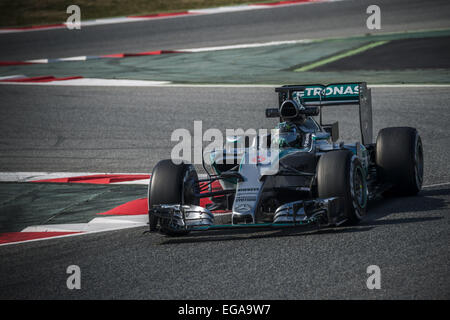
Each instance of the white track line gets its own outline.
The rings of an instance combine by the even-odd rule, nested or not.
[[[109,86],[132,87],[148,87],[163,86],[172,83],[168,81],[161,81],[139,80],[117,79],[110,79],[88,78],[79,78],[81,79],[63,80],[59,80],[48,82],[0,82],[0,84],[7,85],[39,85],[44,86],[48,85],[55,86]]]
[[[28,60],[24,61],[27,62],[37,64],[47,64],[49,61],[49,59],[36,59],[32,60]]]
[[[70,234],[50,237],[33,239],[21,241],[11,242],[0,244],[2,246],[18,244],[22,243],[40,241],[77,236],[95,233],[120,230],[145,226],[148,224],[148,215],[136,215],[132,216],[123,216],[99,218],[95,218],[88,223],[82,224],[41,225],[27,227],[20,232],[80,232],[78,233]]]
[[[177,51],[193,53],[204,52],[216,51],[229,50],[238,49],[257,48],[261,47],[274,46],[294,44],[301,44],[305,43],[306,44],[315,41],[310,39],[302,39],[298,40],[275,41],[260,43],[241,44],[233,45],[222,46],[210,47],[196,48],[175,50]]]
[[[146,173],[122,173],[100,172],[0,172],[0,182],[31,182],[41,180],[55,179],[77,177],[82,176],[105,175],[148,175],[152,172]],[[140,180],[127,181],[111,183],[109,184],[127,184],[144,185],[148,185],[150,179],[138,179]],[[199,174],[199,179],[206,179],[208,175],[204,174]]]
[[[449,88],[450,84],[374,84],[372,85],[367,85],[371,88],[431,88],[436,87]]]
[[[25,228],[20,232],[77,232],[88,233],[104,231],[116,230],[125,228],[145,226],[148,222],[148,214],[143,215],[129,215],[119,216],[97,217],[86,223],[57,224],[42,225],[30,226]]]
[[[196,14],[216,14],[233,12],[244,11],[255,10],[264,9],[268,9],[266,8],[270,6],[258,5],[254,5],[248,4],[250,5],[243,5],[227,6],[211,8],[201,9],[194,9],[188,10],[189,13]],[[277,6],[271,6],[272,8]]]
[[[119,173],[97,172],[0,172],[0,182],[29,182],[41,180],[55,179],[64,178],[76,177],[81,176],[104,175],[147,175],[151,173]],[[142,180],[136,180],[139,181],[144,181]]]
[[[26,76],[24,75],[11,75],[9,76],[4,76],[0,77],[0,80],[11,80],[15,79],[26,78]]]
[[[450,185],[450,182],[446,182],[442,183],[434,184],[422,186],[422,188],[430,188],[439,186]]]
[[[148,185],[150,180],[151,179],[144,179],[140,180],[125,181],[121,182],[113,182],[109,184],[120,185],[124,184],[133,185]]]
[[[194,9],[188,10],[186,14],[146,17],[118,17],[81,21],[81,27],[97,26],[100,25],[139,22],[149,20],[174,19],[178,18],[202,15],[206,15],[227,13],[252,10],[273,9],[281,7],[310,4],[342,1],[344,0],[313,0],[313,1],[294,3],[281,3],[277,5],[266,5],[262,4],[256,5],[249,4],[245,5],[219,7],[202,9]],[[32,32],[49,30],[60,29],[66,29],[66,23],[62,23],[64,25],[35,28],[26,29],[16,28],[8,28],[0,29],[0,34],[26,32]]]

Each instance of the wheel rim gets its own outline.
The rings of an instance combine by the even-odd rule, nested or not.
[[[194,174],[190,174],[190,171],[186,171],[185,175],[183,179],[182,190],[182,204],[194,204],[196,199],[195,194],[199,192],[198,187],[198,180],[196,175]]]
[[[416,143],[415,158],[415,178],[417,187],[420,189],[422,185],[423,179],[423,151],[422,144],[420,138],[418,138]]]
[[[355,171],[355,173],[353,177],[353,189],[354,197],[359,207],[363,208],[366,206],[367,198],[367,194],[366,190],[367,188],[363,173],[361,167],[357,167]]]

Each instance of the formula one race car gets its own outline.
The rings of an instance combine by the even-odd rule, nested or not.
[[[149,223],[151,231],[159,231],[168,235],[185,235],[191,231],[225,228],[304,226],[335,226],[358,223],[365,216],[368,201],[386,193],[397,195],[415,195],[421,190],[423,177],[423,152],[421,139],[416,129],[408,127],[393,127],[381,129],[374,144],[372,140],[372,116],[371,91],[365,83],[341,83],[326,85],[289,85],[274,89],[279,95],[279,108],[266,109],[266,117],[280,118],[278,126],[265,135],[227,137],[227,141],[239,147],[216,149],[210,152],[211,166],[209,170],[203,162],[203,166],[208,178],[199,179],[194,166],[186,163],[175,164],[172,160],[162,160],[154,167],[149,186]],[[322,124],[322,108],[347,104],[358,104],[361,135],[361,143],[346,144],[338,141],[338,123]],[[213,211],[229,212],[229,223],[216,223]],[[210,198],[210,203],[203,207],[199,205],[201,198]],[[211,188],[213,184],[220,184],[220,188]]]

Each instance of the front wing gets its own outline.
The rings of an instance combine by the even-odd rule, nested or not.
[[[322,226],[329,226],[342,224],[346,220],[343,215],[342,202],[340,198],[335,197],[324,199],[301,200],[285,204],[279,207],[275,212],[273,222],[269,223],[262,223],[216,224],[214,214],[206,208],[194,205],[171,204],[165,205],[155,205],[149,211],[149,215],[154,215],[160,219],[160,224],[174,232],[211,230],[218,229],[230,229],[280,227],[287,227],[313,225]]]

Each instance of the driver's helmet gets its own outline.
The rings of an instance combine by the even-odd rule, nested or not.
[[[301,135],[299,130],[296,125],[291,122],[280,122],[277,127],[272,133],[271,142],[272,147],[276,145],[280,148],[301,148]]]

